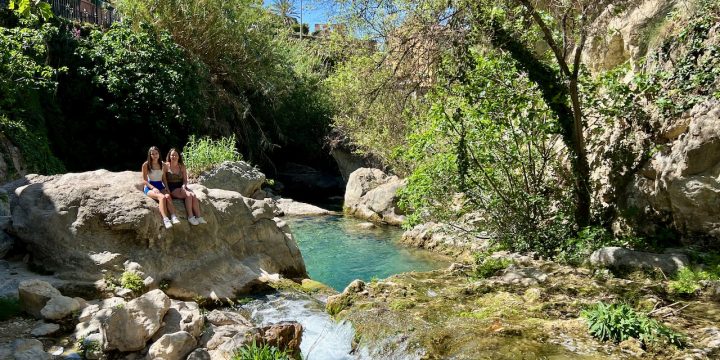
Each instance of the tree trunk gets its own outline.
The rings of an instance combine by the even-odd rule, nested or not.
[[[583,130],[584,130],[583,121],[582,110],[579,97],[578,81],[577,74],[569,80],[569,92],[572,105],[574,122],[573,123],[573,133],[574,167],[575,193],[577,204],[575,214],[576,218],[576,222],[580,228],[588,226],[590,222],[591,191],[589,182],[590,176],[590,168],[588,162]]]

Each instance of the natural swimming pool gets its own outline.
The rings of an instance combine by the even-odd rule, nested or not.
[[[360,226],[362,221],[352,218],[340,216],[317,216],[315,217],[299,217],[286,219],[302,253],[310,277],[340,291],[355,279],[369,281],[375,278],[381,279],[399,273],[413,271],[426,271],[438,269],[448,265],[446,261],[441,260],[439,256],[428,251],[401,246],[397,243],[403,232],[400,228],[385,226],[377,226],[372,229],[365,229]]]

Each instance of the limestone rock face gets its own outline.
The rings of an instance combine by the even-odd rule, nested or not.
[[[185,220],[169,229],[163,227],[157,203],[142,193],[139,173],[98,171],[49,176],[30,175],[18,181],[5,185],[4,189],[11,195],[12,233],[28,247],[36,264],[57,273],[61,278],[90,281],[101,279],[103,269],[119,277],[124,262],[135,262],[141,266],[145,275],[169,285],[166,292],[173,297],[187,299],[196,296],[215,298],[229,298],[256,285],[261,272],[277,273],[290,277],[305,277],[305,266],[298,248],[287,228],[281,229],[273,219],[273,208],[266,202],[243,197],[239,192],[209,188],[199,185],[189,185],[200,201],[203,215],[209,224],[192,226]],[[184,205],[177,199],[175,205],[179,217],[185,218]]]
[[[668,274],[673,273],[681,268],[689,265],[689,261],[686,255],[682,254],[658,254],[635,251],[618,247],[606,247],[597,250],[590,255],[590,265],[612,268],[646,269],[651,270],[655,268],[659,268],[664,272]]]
[[[0,183],[4,183],[18,178],[27,174],[27,166],[19,148],[14,145],[4,134],[0,134]]]
[[[344,181],[347,183],[349,179],[351,173],[360,168],[365,166],[366,161],[361,157],[352,153],[352,152],[342,148],[335,148],[330,151],[331,156],[333,157],[337,164]]]
[[[709,100],[694,107],[686,116],[689,120],[685,132],[673,139],[664,150],[655,154],[644,170],[635,176],[628,190],[628,205],[659,217],[664,218],[680,231],[687,234],[702,234],[720,237],[720,181],[720,121],[720,100]]]
[[[202,173],[197,179],[198,183],[208,188],[212,188],[228,190],[237,192],[246,197],[251,197],[256,191],[260,189],[265,180],[265,175],[256,168],[249,164],[243,161],[233,162],[226,161],[215,167]]]
[[[116,349],[120,351],[138,351],[144,349],[148,340],[161,328],[161,322],[171,303],[170,298],[160,290],[154,290],[119,307],[103,310],[106,314],[101,320],[101,334],[104,341],[103,350],[107,351]]]
[[[404,220],[404,213],[397,208],[397,191],[406,185],[406,181],[400,179],[396,176],[389,176],[379,169],[361,168],[351,174],[347,184],[344,200],[344,208],[347,213],[362,219],[394,225],[400,225]]]
[[[677,2],[673,0],[641,0],[619,12],[618,6],[610,5],[598,19],[593,29],[598,29],[589,37],[587,47],[583,54],[583,61],[593,71],[608,70],[629,60],[633,62],[639,60],[646,55],[648,47],[647,41],[653,41],[653,32],[666,20],[667,16],[675,6]]]

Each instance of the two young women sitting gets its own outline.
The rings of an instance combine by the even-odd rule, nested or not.
[[[199,202],[196,196],[187,186],[187,172],[180,153],[174,148],[169,151],[165,162],[160,160],[160,152],[158,147],[152,146],[148,151],[147,160],[142,166],[142,178],[145,186],[144,190],[145,194],[158,201],[160,212],[163,218],[163,223],[166,229],[170,229],[175,224],[181,223],[175,213],[172,199],[184,199],[189,224],[193,225],[206,224],[200,212]]]

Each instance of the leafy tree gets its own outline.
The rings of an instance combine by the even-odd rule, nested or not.
[[[412,82],[401,76],[403,67],[421,74],[427,69],[429,79],[416,84],[429,84],[444,71],[439,66],[443,53],[449,53],[456,59],[464,59],[474,48],[493,48],[505,52],[517,62],[518,72],[525,72],[538,89],[544,101],[558,122],[553,131],[560,135],[569,152],[568,157],[572,167],[572,187],[575,197],[573,218],[576,230],[591,224],[591,199],[590,172],[585,134],[587,120],[580,86],[582,63],[581,54],[592,30],[591,25],[611,3],[621,7],[627,1],[576,1],[542,2],[529,0],[479,1],[441,1],[425,0],[418,2],[398,0],[347,0],[352,11],[351,22],[365,29],[369,35],[383,40],[382,56],[378,56],[377,69],[392,69],[387,81],[373,88],[373,81],[365,86],[368,95],[381,88],[407,88]],[[453,75],[459,84],[467,81],[465,71],[460,69]],[[354,132],[350,132],[354,140],[361,139],[366,132]],[[423,95],[422,88],[407,92],[414,96]],[[412,106],[407,103],[398,103],[399,107],[406,110]],[[343,124],[343,119],[336,119],[336,123]],[[439,49],[434,57],[432,49]]]
[[[521,67],[542,90],[545,100],[558,118],[560,125],[559,132],[571,153],[570,158],[574,175],[574,189],[576,205],[575,219],[579,227],[586,227],[591,221],[591,200],[590,169],[587,153],[587,142],[584,134],[587,124],[580,86],[582,63],[582,54],[594,22],[611,4],[617,8],[625,5],[629,1],[621,0],[596,0],[544,2],[532,0],[509,0],[498,2],[473,2],[471,6],[473,26],[481,36],[489,37],[493,46],[507,51],[517,60]],[[530,42],[533,33],[537,33],[548,49],[549,53],[533,51],[535,45]]]
[[[20,151],[27,167],[26,171],[44,174],[53,174],[64,170],[62,163],[51,154],[46,128],[47,122],[42,110],[42,103],[50,98],[57,85],[56,76],[65,69],[56,69],[46,64],[48,50],[45,40],[58,30],[46,24],[36,28],[19,27],[11,28],[0,27],[0,130]],[[13,169],[17,174],[22,169]]]
[[[53,17],[52,9],[50,4],[42,0],[10,0],[8,7],[13,11],[27,24],[35,24],[42,20],[43,21],[47,21]]]
[[[294,96],[304,80],[301,74],[296,72],[297,52],[292,50],[291,30],[256,0],[155,0],[149,1],[123,0],[117,5],[126,17],[152,23],[156,28],[170,33],[174,42],[183,48],[191,58],[198,60],[208,72],[209,85],[205,92],[209,110],[206,116],[205,128],[198,133],[219,136],[236,134],[240,146],[247,159],[259,164],[270,165],[270,153],[285,145],[289,134],[273,113],[298,98]],[[320,115],[312,119],[322,119],[324,115]]]
[[[567,184],[570,179],[559,160],[563,151],[556,133],[558,124],[544,101],[538,88],[525,76],[519,75],[514,61],[507,56],[489,51],[471,50],[469,66],[450,64],[447,73],[451,75],[463,68],[464,82],[440,83],[429,96],[432,104],[428,116],[419,118],[413,125],[407,155],[416,166],[403,193],[402,204],[416,211],[410,216],[410,222],[422,222],[430,220],[454,221],[466,214],[482,218],[481,229],[492,231],[506,248],[519,251],[536,251],[552,256],[563,250],[563,240],[571,234],[572,210]]]
[[[57,50],[71,53],[57,60],[69,68],[68,73],[61,78],[57,93],[57,111],[49,109],[45,112],[57,118],[47,124],[55,153],[74,171],[93,169],[99,167],[114,169],[135,168],[149,145],[158,145],[164,149],[184,143],[188,133],[198,128],[206,113],[203,95],[205,84],[202,65],[187,57],[183,49],[173,42],[169,34],[157,31],[148,25],[140,25],[136,31],[127,21],[114,25],[106,31],[94,28],[84,37],[76,37],[70,32],[63,30],[60,37],[50,40],[55,44],[75,44],[65,49]]]

